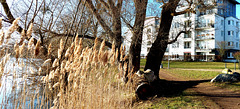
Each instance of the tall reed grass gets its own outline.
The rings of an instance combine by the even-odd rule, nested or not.
[[[31,24],[30,28],[27,30],[26,35],[23,31],[19,42],[14,45],[14,50],[11,54],[15,56],[17,64],[15,65],[23,67],[26,71],[23,72],[30,72],[22,75],[22,81],[26,81],[21,86],[17,83],[13,83],[12,89],[14,91],[18,86],[22,90],[15,94],[12,98],[14,99],[6,102],[11,102],[11,108],[46,108],[57,109],[61,108],[63,109],[94,108],[131,108],[132,103],[132,99],[134,95],[131,85],[123,84],[121,77],[122,75],[119,70],[117,61],[118,55],[123,59],[125,49],[122,47],[119,55],[113,43],[112,49],[108,49],[105,46],[105,41],[101,42],[99,49],[98,46],[98,39],[95,40],[95,45],[91,48],[87,47],[83,48],[83,39],[76,36],[75,41],[68,48],[64,47],[64,41],[61,39],[58,50],[57,56],[53,61],[50,57],[53,45],[49,44],[48,49],[48,55],[49,59],[45,59],[41,64],[34,63],[33,59],[41,55],[41,48],[39,40],[35,46],[33,43],[33,38],[30,38],[33,31],[32,29],[33,25]],[[6,35],[3,31],[0,40],[1,44],[5,43],[7,44],[12,32],[16,30],[18,19],[13,23]],[[1,59],[0,70],[0,74],[4,73],[6,62],[10,57],[10,53],[4,48],[2,48],[0,55],[5,57]],[[23,38],[27,37],[31,39],[27,43],[24,43]],[[30,61],[25,62],[21,61],[22,57]],[[27,83],[29,78],[33,80],[31,84]],[[35,91],[31,92],[33,87],[37,87]],[[0,105],[0,106],[6,108],[4,104]],[[37,67],[29,67],[34,65]],[[15,71],[14,75],[17,75]],[[2,103],[6,103],[4,100]]]

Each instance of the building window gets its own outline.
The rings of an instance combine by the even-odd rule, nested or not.
[[[191,31],[189,31],[184,34],[184,38],[191,38]]]
[[[232,42],[228,42],[228,46],[233,46],[234,44],[234,42],[230,41]]]
[[[172,44],[172,48],[179,48],[179,42],[176,42]]]
[[[155,25],[158,25],[159,24],[159,20],[157,19],[155,19]]]
[[[238,40],[239,36],[239,32],[236,32],[236,37]]]
[[[230,36],[234,36],[234,31],[228,31],[228,35]]]
[[[228,52],[227,55],[228,58],[233,58],[233,53],[232,52]]]
[[[236,43],[236,48],[240,47],[239,46],[239,43],[237,41]]]
[[[151,33],[151,29],[149,27],[147,30],[147,33]]]
[[[239,26],[239,22],[236,22],[236,26],[238,27]]]
[[[223,38],[224,34],[224,31],[221,31],[221,35]]]
[[[190,27],[191,26],[191,22],[192,21],[188,20],[186,21],[185,22],[185,27]]]
[[[221,20],[221,25],[224,25],[224,20]]]
[[[205,15],[205,11],[200,11],[200,15]]]
[[[149,34],[147,34],[147,39],[150,40],[151,40],[151,35]]]
[[[148,40],[147,45],[151,45],[152,44],[150,40],[149,42]]]
[[[224,10],[222,9],[220,9],[220,13],[221,15],[224,14]]]
[[[190,17],[191,15],[190,11],[189,13],[188,11],[186,14],[185,12],[185,17]]]
[[[150,51],[150,47],[148,47],[147,50],[148,53]]]
[[[177,28],[177,23],[172,23],[174,24],[174,28]]]
[[[218,0],[218,3],[222,4],[223,2],[223,0]]]
[[[232,20],[228,20],[228,25],[234,25],[234,21]]]
[[[209,9],[211,10],[207,10],[208,15],[209,14],[213,14],[213,10]]]
[[[184,42],[184,48],[191,48],[191,42]]]

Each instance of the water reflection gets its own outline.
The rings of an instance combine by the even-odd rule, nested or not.
[[[41,76],[38,75],[37,70],[37,66],[41,65],[42,61],[43,60],[37,59],[26,59],[22,58],[17,61],[15,57],[11,57],[9,61],[5,64],[4,72],[1,79],[0,96],[0,108],[18,108],[18,107],[26,109],[27,108],[49,108],[49,106],[45,106],[46,103],[43,102],[45,102],[43,92],[44,92],[43,88],[44,86],[41,82]],[[36,74],[33,73],[36,72]]]

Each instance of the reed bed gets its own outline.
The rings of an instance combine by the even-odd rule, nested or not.
[[[83,39],[76,36],[74,42],[68,48],[64,47],[64,40],[60,40],[57,56],[55,59],[50,58],[52,54],[52,45],[49,43],[48,50],[48,59],[46,59],[40,64],[35,64],[33,59],[41,55],[41,50],[40,41],[37,41],[37,44],[33,44],[34,39],[31,37],[33,24],[26,32],[22,32],[20,40],[14,46],[14,51],[13,53],[16,59],[16,65],[24,68],[27,73],[20,75],[24,83],[20,85],[14,81],[12,90],[17,90],[16,87],[21,87],[17,94],[15,94],[12,98],[14,99],[6,102],[11,102],[11,108],[39,108],[64,109],[93,108],[131,108],[134,95],[131,84],[124,84],[121,78],[124,74],[118,73],[123,71],[122,66],[118,66],[117,59],[120,56],[122,61],[125,54],[124,47],[121,47],[119,55],[118,53],[113,43],[112,49],[105,48],[105,41],[101,42],[101,45],[96,39],[93,48],[83,47]],[[9,39],[11,38],[11,34],[16,30],[18,20],[17,18],[6,35],[3,31],[0,38],[0,44],[7,44]],[[1,72],[0,74],[3,74],[6,63],[10,56],[10,53],[3,47],[0,54],[4,56],[1,60],[0,68]],[[31,39],[26,43],[23,41],[27,37]],[[21,59],[25,57],[28,61],[25,62]],[[0,105],[0,106],[5,108],[4,104]],[[32,80],[30,84],[28,79]],[[15,71],[14,75],[18,75]],[[30,67],[34,65],[37,67]],[[33,87],[35,91],[32,92]],[[2,103],[6,103],[3,100]]]

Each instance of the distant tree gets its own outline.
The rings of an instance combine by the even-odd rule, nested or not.
[[[221,57],[221,61],[223,61],[223,60],[225,57],[224,58],[225,54],[225,53],[227,49],[226,50],[227,43],[224,41],[219,41],[221,42],[217,42],[217,46],[218,46],[217,50],[219,54]]]
[[[238,61],[238,69],[240,69],[240,52],[238,52],[240,51],[236,52],[233,54],[234,58],[236,58]]]

